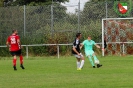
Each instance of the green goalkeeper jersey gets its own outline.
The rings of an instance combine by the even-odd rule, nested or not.
[[[85,49],[85,51],[92,50],[93,50],[93,45],[97,44],[92,40],[84,40],[82,44],[84,45]]]

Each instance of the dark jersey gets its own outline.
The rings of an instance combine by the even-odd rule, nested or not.
[[[79,52],[80,54],[80,41],[77,39],[75,39],[73,43],[73,48],[74,46],[78,53]],[[72,48],[72,54],[77,54],[77,53],[73,51],[73,50]]]
[[[108,48],[107,47],[106,41],[104,39],[104,49]]]

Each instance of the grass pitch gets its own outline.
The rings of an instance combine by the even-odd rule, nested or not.
[[[133,88],[133,57],[131,56],[119,57],[121,56],[114,56],[98,57],[100,61],[103,66],[100,68],[92,68],[88,59],[86,57],[84,67],[81,71],[77,71],[76,68],[76,61],[75,57],[70,57],[72,56],[68,57],[60,57],[60,59],[58,59],[55,57],[31,57],[27,59],[25,57],[24,62],[25,70],[22,70],[19,66],[19,58],[17,61],[17,71],[14,71],[12,67],[12,59],[10,58],[5,58],[1,57],[0,60],[0,88]]]

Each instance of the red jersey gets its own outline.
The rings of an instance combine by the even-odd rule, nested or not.
[[[17,35],[13,34],[14,35],[9,36],[7,40],[7,41],[10,45],[10,51],[18,51],[20,49],[20,45],[18,44],[17,40],[21,38]]]

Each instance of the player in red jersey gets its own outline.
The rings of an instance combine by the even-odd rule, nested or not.
[[[15,28],[15,30],[12,30],[12,35],[9,36],[6,42],[7,47],[9,47],[9,50],[11,54],[13,57],[13,66],[14,70],[17,70],[16,65],[17,56],[21,57],[20,58],[20,67],[23,69],[25,69],[23,65],[23,57],[21,53],[21,47],[20,38],[18,34],[18,32]]]

